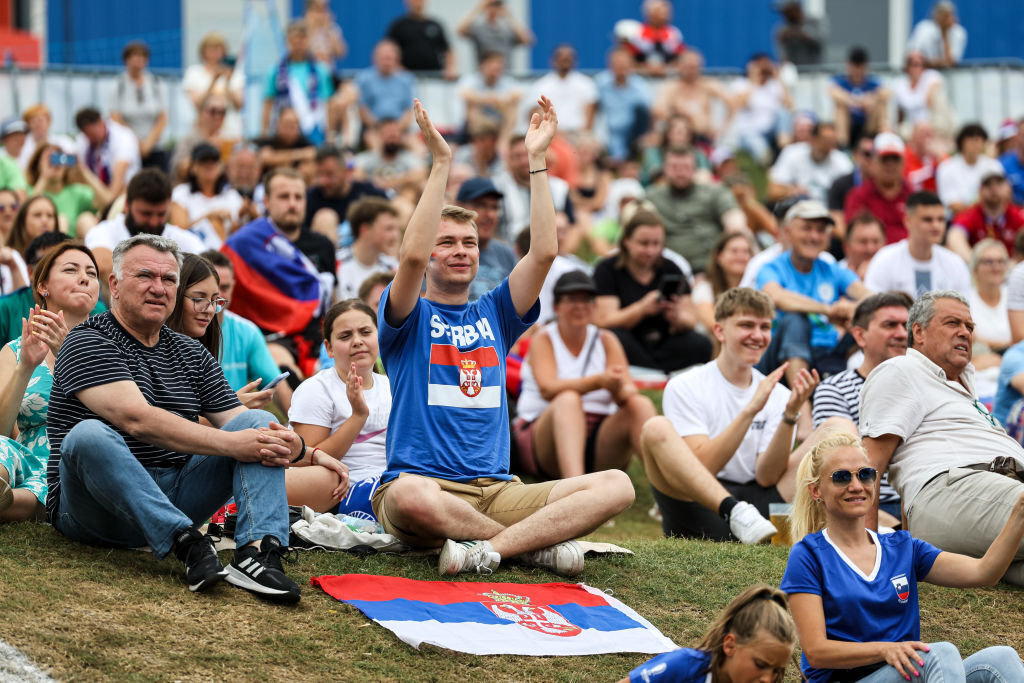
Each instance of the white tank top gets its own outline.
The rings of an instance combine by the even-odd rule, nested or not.
[[[565,345],[558,331],[557,321],[550,323],[544,327],[552,343],[557,370],[557,377],[561,379],[576,379],[604,372],[606,367],[606,355],[598,327],[592,324],[587,326],[586,336],[583,347],[579,356],[572,354]],[[533,374],[528,355],[523,364],[521,372],[522,386],[517,405],[518,416],[530,422],[538,418],[548,406],[549,402],[543,399]],[[586,393],[582,397],[583,408],[585,412],[609,415],[616,411],[617,407],[610,392],[604,388]]]

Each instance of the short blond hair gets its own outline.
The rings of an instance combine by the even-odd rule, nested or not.
[[[45,104],[39,103],[26,108],[21,118],[27,123],[36,116],[41,115],[45,116],[47,119],[51,119],[51,113]]]
[[[198,47],[199,56],[201,60],[204,58],[203,54],[206,49],[210,47],[221,47],[227,54],[228,46],[226,38],[220,32],[210,32],[203,36]]]
[[[469,224],[477,231],[477,227],[475,221],[478,215],[475,211],[459,206],[449,204],[444,206],[441,211],[441,220],[447,220],[461,224]]]
[[[770,319],[774,317],[774,306],[770,298],[762,292],[748,287],[737,287],[728,290],[719,295],[715,304],[714,317],[716,322],[721,322],[739,313],[747,313],[761,317]]]

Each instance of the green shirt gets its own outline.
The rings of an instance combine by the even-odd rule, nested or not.
[[[694,184],[684,192],[674,191],[666,185],[651,187],[645,197],[653,204],[664,221],[666,234],[666,246],[684,256],[696,272],[705,269],[715,241],[723,231],[722,217],[728,210],[739,208],[730,190],[719,185]]]
[[[7,295],[0,297],[0,346],[21,337],[21,322],[35,304],[32,294],[31,287],[23,287]],[[90,315],[96,315],[107,310],[106,305],[99,300]]]
[[[27,190],[28,186],[25,177],[16,161],[5,153],[0,153],[0,189],[23,190]]]
[[[68,235],[76,237],[76,223],[80,214],[94,209],[95,192],[89,185],[78,183],[67,184],[59,193],[47,192],[43,194],[52,199],[57,208],[58,214],[65,217],[68,223]]]

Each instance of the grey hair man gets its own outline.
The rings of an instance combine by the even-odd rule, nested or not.
[[[149,546],[159,559],[172,552],[183,562],[190,591],[203,590],[223,579],[271,600],[294,603],[300,598],[300,587],[284,574],[279,560],[289,533],[283,466],[311,462],[300,436],[276,423],[270,413],[244,408],[230,388],[215,358],[197,342],[164,326],[175,305],[181,256],[175,241],[144,232],[119,243],[113,251],[110,278],[111,310],[75,327],[65,339],[56,358],[48,418],[48,434],[52,455],[48,467],[47,518],[61,533],[81,543],[122,547]],[[228,568],[222,567],[210,538],[199,531],[200,525],[233,496],[238,506],[235,556]]]
[[[1024,467],[1024,449],[1010,437],[977,397],[971,358],[974,324],[966,297],[954,290],[938,290],[924,293],[908,311],[908,348],[906,355],[888,359],[871,372],[861,392],[860,431],[871,462],[881,474],[888,469],[889,480],[903,500],[905,513],[914,535],[948,551],[981,557],[1000,531],[1017,499],[1024,493],[1024,483],[1015,476],[1004,476],[1001,472]],[[1024,586],[1024,547],[1020,547],[1004,579],[1009,582]]]

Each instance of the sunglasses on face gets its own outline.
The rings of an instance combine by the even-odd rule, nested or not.
[[[877,475],[877,470],[872,467],[863,467],[856,471],[844,470],[836,470],[831,475],[832,482],[838,486],[848,487],[852,482],[855,475],[860,483],[866,485],[875,482]]]
[[[14,212],[19,209],[19,202],[14,202],[9,204],[0,203],[0,211],[9,211]]]

